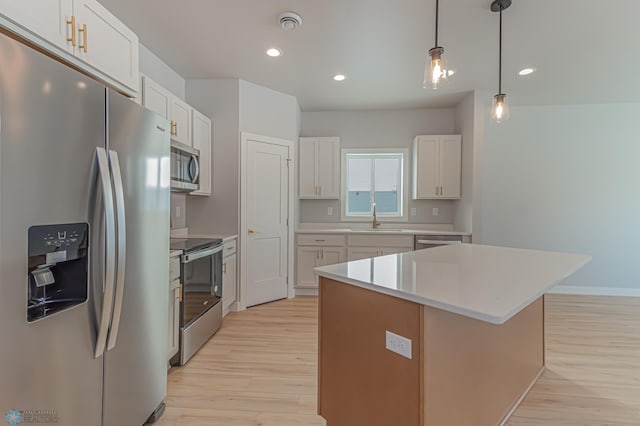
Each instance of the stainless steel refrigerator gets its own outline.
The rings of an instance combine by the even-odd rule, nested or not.
[[[0,420],[11,424],[54,423],[66,426],[140,426],[162,403],[166,395],[167,361],[170,146],[169,123],[165,120],[84,75],[0,33]]]

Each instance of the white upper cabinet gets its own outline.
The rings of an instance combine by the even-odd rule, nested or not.
[[[211,164],[211,147],[212,129],[211,120],[201,113],[194,109],[192,113],[192,117],[193,123],[192,127],[193,139],[193,147],[200,151],[200,190],[191,193],[191,195],[211,195],[212,187]]]
[[[158,84],[147,76],[142,76],[142,104],[148,109],[168,120],[171,120],[170,115],[171,100],[173,96],[168,90]]]
[[[78,37],[76,54],[80,59],[105,73],[126,86],[135,92],[139,91],[139,44],[137,35],[127,27],[99,3],[94,0],[86,0],[80,1],[74,0],[74,14],[76,18]]]
[[[0,17],[18,26],[10,29],[37,45],[60,57],[119,90],[133,96],[139,91],[139,44],[137,35],[127,27],[99,3],[94,0],[0,0]]]
[[[47,1],[39,0],[0,0],[0,13],[6,18],[30,32],[48,41],[58,47],[70,53],[74,50],[71,40],[74,31],[72,28],[73,4],[73,0],[51,0]]]
[[[191,117],[193,108],[180,99],[174,96],[171,100],[171,108],[170,106],[171,119],[173,127],[172,134],[172,139],[187,145],[192,145],[191,125],[192,123]]]
[[[461,192],[461,135],[425,135],[415,137],[413,144],[413,178],[412,199],[459,199]]]
[[[171,124],[171,139],[200,150],[199,165],[200,190],[188,194],[208,196],[212,193],[212,124],[211,119],[202,114],[144,74],[142,80],[142,105],[161,116],[169,120]]]
[[[299,198],[304,199],[338,199],[340,196],[340,141],[338,137],[302,137],[299,143]]]

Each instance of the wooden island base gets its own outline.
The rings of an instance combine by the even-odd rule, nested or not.
[[[319,334],[318,413],[327,420],[327,426],[469,426],[499,425],[508,418],[544,369],[544,297],[539,298],[503,324],[496,325],[326,278],[320,276]],[[412,359],[408,359],[385,348],[386,330],[412,340]]]

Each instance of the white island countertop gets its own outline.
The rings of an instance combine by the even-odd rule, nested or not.
[[[473,244],[459,244],[371,258],[315,268],[316,274],[331,279],[476,319],[495,324],[503,324],[550,289],[585,265],[592,258],[586,255],[519,249]]]

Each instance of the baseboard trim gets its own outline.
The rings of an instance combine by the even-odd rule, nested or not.
[[[295,288],[295,295],[298,296],[318,296],[318,289],[316,288]]]
[[[617,296],[636,297],[640,297],[640,289],[636,288],[624,288],[602,287],[578,286],[560,285],[552,289],[547,293],[554,294],[590,295],[599,296]]]

